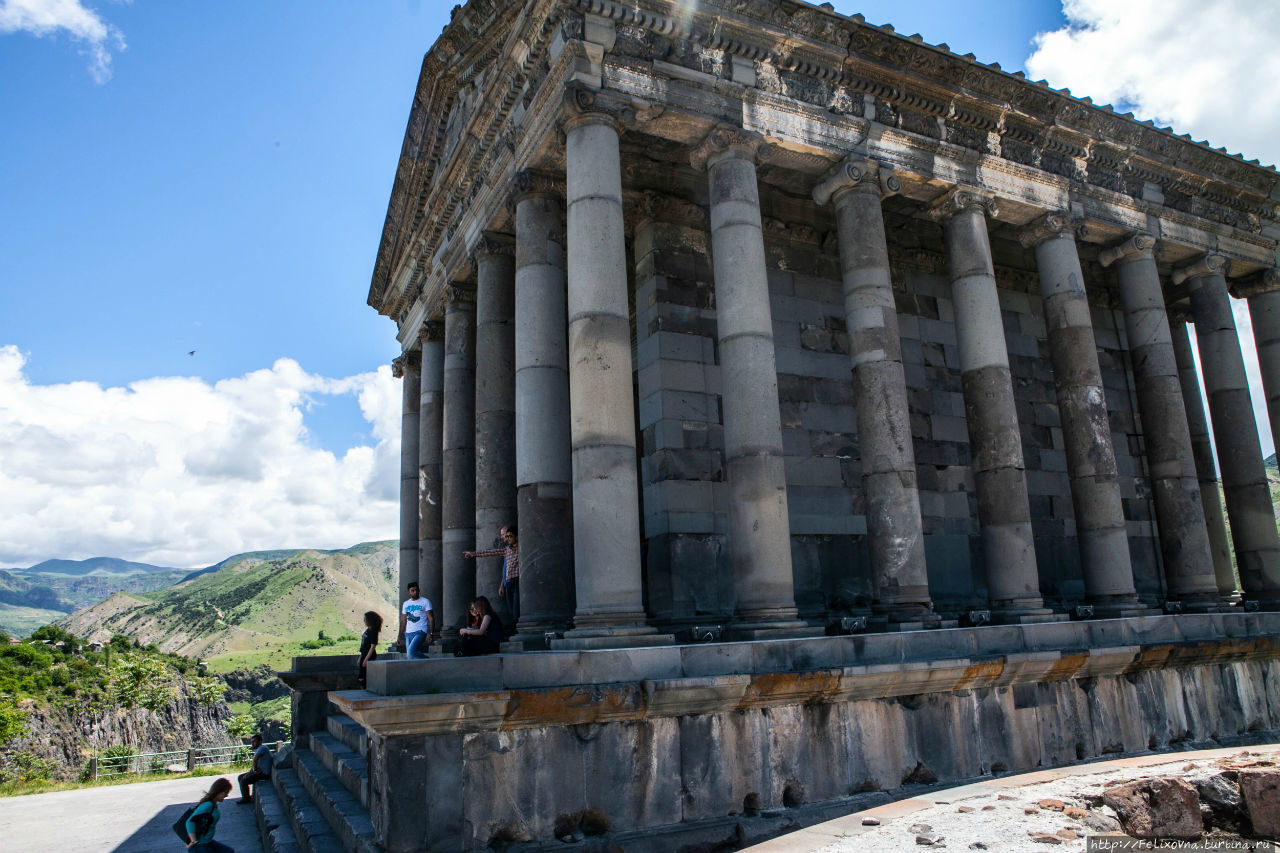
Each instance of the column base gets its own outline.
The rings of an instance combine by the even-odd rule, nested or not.
[[[1170,600],[1182,605],[1183,612],[1194,613],[1207,613],[1232,612],[1235,608],[1231,604],[1224,602],[1216,596],[1209,596],[1195,595],[1197,596],[1175,598]],[[1280,609],[1280,600],[1276,600],[1272,609]]]
[[[1047,608],[1038,608],[1022,610],[991,610],[991,623],[996,624],[1006,625],[1015,624],[1037,624],[1063,622],[1070,621],[1070,615],[1065,613],[1055,613]]]
[[[550,651],[579,650],[618,649],[675,645],[675,635],[654,633],[644,634],[584,636],[570,636],[575,632],[568,632],[563,638],[550,640]]]
[[[926,603],[911,603],[904,602],[888,605],[872,605],[872,616],[868,627],[874,626],[875,631],[907,631],[933,629],[941,626],[941,617],[933,611],[931,605]]]
[[[1141,601],[1136,594],[1100,597],[1091,600],[1087,603],[1093,607],[1094,614],[1092,618],[1097,619],[1125,618],[1155,615],[1161,615],[1162,611],[1158,608],[1152,607]]]
[[[787,621],[755,622],[742,622],[726,626],[723,637],[725,641],[748,641],[773,640],[818,637],[825,635],[825,627],[813,626],[801,620],[789,620]]]

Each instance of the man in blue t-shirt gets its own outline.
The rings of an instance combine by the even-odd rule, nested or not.
[[[273,759],[269,748],[264,744],[261,734],[254,734],[251,739],[252,757],[252,767],[250,771],[239,775],[238,780],[241,796],[237,802],[241,804],[248,804],[252,802],[250,791],[250,786],[270,779]]]
[[[405,637],[406,655],[408,659],[420,659],[428,657],[422,647],[428,644],[431,636],[435,632],[434,613],[430,600],[420,597],[420,588],[418,582],[410,582],[407,586],[408,598],[402,604],[401,627]]]

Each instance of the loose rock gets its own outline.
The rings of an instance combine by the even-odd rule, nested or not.
[[[1255,836],[1262,838],[1280,838],[1280,772],[1267,770],[1248,770],[1240,773],[1239,777],[1241,797]]]
[[[1055,799],[1048,798],[1040,800],[1037,804],[1042,809],[1062,812],[1065,809],[1066,805],[1063,801]]]
[[[1195,789],[1181,778],[1153,778],[1113,788],[1104,795],[1104,800],[1118,815],[1126,834],[1139,839],[1197,839],[1203,834],[1204,827],[1200,812],[1200,801]]]

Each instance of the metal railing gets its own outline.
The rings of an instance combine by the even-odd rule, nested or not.
[[[129,755],[94,757],[89,760],[88,776],[92,779],[107,778],[121,775],[172,772],[188,772],[204,766],[247,765],[252,762],[252,751],[249,746],[241,744]],[[279,750],[281,742],[267,745],[273,753]]]

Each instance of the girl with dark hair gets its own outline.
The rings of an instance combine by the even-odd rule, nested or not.
[[[225,799],[232,789],[232,783],[227,778],[218,778],[211,785],[186,822],[186,829],[189,840],[187,848],[195,853],[234,853],[233,848],[214,840],[216,826],[220,818],[218,804]]]
[[[367,687],[367,666],[369,662],[377,658],[376,646],[383,621],[381,615],[374,611],[368,611],[364,615],[365,630],[362,635],[359,656],[359,683],[362,688]]]
[[[475,656],[495,653],[499,651],[500,644],[504,638],[503,627],[500,617],[495,613],[487,597],[481,596],[473,600],[469,607],[470,618],[468,627],[459,630],[462,643],[458,655],[463,656]]]

